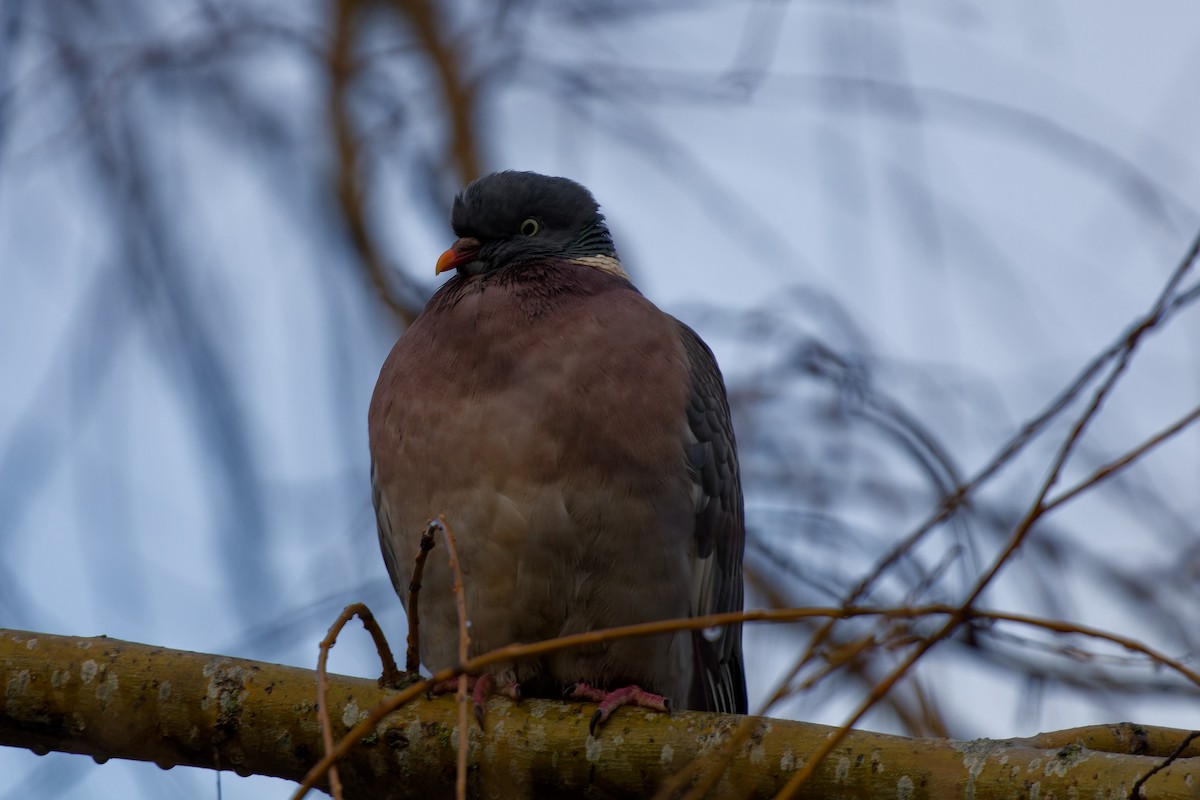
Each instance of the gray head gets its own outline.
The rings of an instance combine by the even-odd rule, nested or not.
[[[515,263],[550,260],[572,261],[620,273],[620,268],[610,234],[595,199],[585,187],[569,179],[530,172],[504,171],[482,177],[472,182],[455,198],[451,218],[452,226],[459,239],[438,261],[438,273],[455,267],[461,275],[470,276],[493,272]]]

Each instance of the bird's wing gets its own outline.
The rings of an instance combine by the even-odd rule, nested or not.
[[[745,535],[743,501],[735,442],[724,383],[712,352],[693,330],[679,322],[679,334],[688,357],[690,384],[686,416],[692,440],[687,447],[687,461],[696,500],[692,614],[699,615],[741,610],[743,606],[742,565]],[[693,636],[696,668],[688,705],[694,709],[730,713],[747,713],[747,698],[741,648],[741,625],[717,631],[698,632]]]
[[[381,550],[389,576],[396,591],[403,603],[407,604],[406,590],[409,579],[401,573],[395,551],[392,530],[391,515],[384,499],[382,489],[377,478],[375,462],[372,457],[371,468],[372,502],[376,515],[378,536]]]

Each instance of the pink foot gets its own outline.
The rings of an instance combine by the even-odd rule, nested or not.
[[[635,685],[628,686],[609,691],[598,689],[584,683],[577,683],[567,691],[571,699],[585,700],[598,703],[598,708],[590,720],[589,733],[594,736],[599,726],[603,724],[616,709],[626,704],[670,714],[670,701],[663,696],[651,693]]]
[[[481,729],[484,725],[487,698],[494,693],[502,694],[516,702],[520,702],[521,698],[520,686],[516,681],[510,682],[497,689],[493,686],[494,681],[491,675],[486,673],[479,676],[468,676],[467,681],[473,704],[475,717]],[[456,693],[458,688],[458,678],[451,678],[434,684],[430,692],[433,695]]]

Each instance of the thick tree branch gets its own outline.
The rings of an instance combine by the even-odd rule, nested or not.
[[[150,761],[165,767],[181,764],[300,779],[322,751],[316,708],[314,671],[118,641],[0,630],[0,745]],[[1161,763],[1163,754],[1187,735],[1182,731],[1113,726],[1011,741],[922,740],[853,731],[806,785],[806,797],[1023,797],[1036,790],[1043,796],[1114,796]],[[485,732],[471,725],[468,779],[471,795],[645,797],[674,770],[719,746],[736,726],[738,717],[684,712],[669,717],[626,709],[595,739],[586,734],[590,709],[578,703],[528,700],[518,706],[498,697],[490,702]],[[457,708],[452,698],[414,702],[389,717],[338,766],[349,797],[443,797],[454,783]],[[834,730],[829,727],[763,718],[714,788],[712,797],[771,797]],[[336,736],[342,735],[388,694],[370,680],[331,675],[329,701]],[[1193,798],[1200,772],[1194,746],[1143,785],[1144,798]],[[1117,752],[1102,753],[1085,747],[1106,745]],[[1130,740],[1159,744],[1130,747]],[[1133,750],[1153,755],[1118,755]]]

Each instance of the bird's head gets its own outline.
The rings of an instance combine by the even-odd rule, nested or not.
[[[504,171],[481,177],[467,186],[454,200],[451,223],[458,240],[438,258],[436,270],[438,274],[454,268],[464,278],[496,272],[510,265],[534,261],[566,261],[625,276],[603,217],[594,198],[584,186],[565,178],[546,176],[530,172]]]

